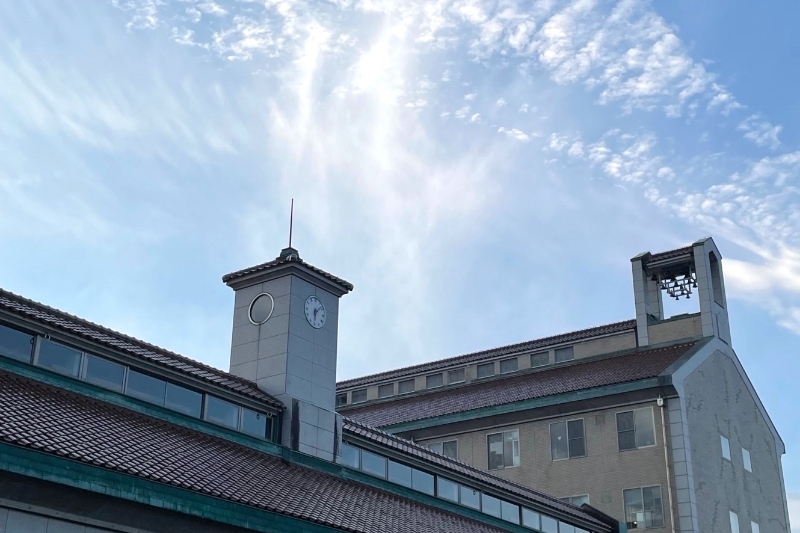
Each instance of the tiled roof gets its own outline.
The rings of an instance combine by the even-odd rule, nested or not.
[[[648,262],[654,262],[669,259],[683,255],[693,253],[693,246],[687,246],[685,247],[679,248],[654,254],[652,254],[648,260]]]
[[[512,377],[502,377],[483,382],[473,382],[467,385],[373,404],[367,404],[362,407],[342,410],[346,416],[371,426],[382,427],[477,409],[559,394],[656,377],[693,346],[696,342],[688,342],[667,347],[638,350],[615,356],[572,363]]]
[[[336,388],[347,388],[380,381],[396,379],[408,375],[432,371],[461,364],[471,363],[504,355],[534,350],[552,345],[573,342],[599,336],[623,332],[634,329],[636,325],[635,319],[619,322],[571,332],[491,349],[421,364],[338,382]]]
[[[526,500],[532,500],[544,506],[586,521],[594,525],[595,529],[599,531],[612,529],[608,526],[587,515],[577,507],[540,492],[493,475],[452,458],[433,452],[428,448],[414,442],[368,426],[351,418],[344,417],[344,432],[358,436],[382,446],[391,448],[402,453],[445,468],[493,487],[505,492],[514,494]]]
[[[374,488],[295,464],[242,445],[195,431],[0,370],[0,441],[22,447],[257,508],[351,532],[363,533],[416,532],[492,533],[504,530]]]
[[[294,264],[301,265],[324,277],[334,283],[349,291],[353,290],[352,284],[340,278],[318,268],[304,261],[296,254],[283,254],[273,260],[251,267],[227,274],[222,278],[223,282],[228,283],[242,277],[271,268],[288,264]]]
[[[122,351],[147,361],[158,364],[189,375],[215,385],[269,404],[277,408],[283,408],[282,403],[259,389],[256,383],[236,376],[164,349],[33,301],[4,290],[0,288],[0,308],[25,317],[45,326],[74,334],[116,350]]]

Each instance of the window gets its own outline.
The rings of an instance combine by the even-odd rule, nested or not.
[[[166,397],[165,406],[173,410],[195,417],[200,417],[202,405],[202,394],[192,390],[171,383],[167,383],[166,390]],[[264,437],[265,433],[262,430],[259,436]]]
[[[541,352],[543,353],[534,354],[530,356],[531,362],[531,368],[533,368],[548,365],[549,363],[549,352]]]
[[[486,494],[482,494],[482,511],[487,514],[500,518],[502,514],[502,509],[501,500],[492,496]]]
[[[363,450],[362,449],[361,458],[362,470],[368,473],[379,477],[386,478],[387,461],[385,457]]]
[[[541,518],[541,531],[544,533],[558,533],[558,521],[548,516],[542,515]]]
[[[652,406],[628,411],[616,413],[618,439],[619,451],[631,450],[655,445],[655,432],[653,412]]]
[[[356,469],[360,468],[360,449],[349,445],[343,442],[340,447],[338,461],[339,463]]]
[[[87,354],[83,379],[90,383],[122,393],[125,373],[125,366],[106,360],[96,356]]]
[[[347,393],[342,393],[344,394],[340,394],[336,395],[336,406],[338,407],[342,406],[347,405]]]
[[[574,359],[574,349],[570,346],[571,347],[559,348],[555,350],[555,362],[557,363],[567,361]]]
[[[572,504],[572,505],[579,506],[583,505],[584,503],[589,504],[589,494],[584,495],[572,496],[561,498],[558,499],[564,502]]]
[[[752,467],[750,455],[749,451],[746,449],[742,448],[743,463],[745,470],[752,473]]]
[[[126,394],[160,406],[164,406],[166,387],[166,382],[131,369],[128,373],[128,377],[126,387]]]
[[[739,525],[738,516],[735,512],[731,511],[729,511],[731,533],[740,533]]]
[[[502,374],[514,372],[518,371],[518,358],[513,358],[500,361],[500,373]]]
[[[581,457],[586,455],[584,432],[584,423],[583,419],[579,419],[563,422],[550,423],[551,449],[552,460],[557,460],[577,457]]]
[[[731,460],[729,440],[725,436],[720,435],[720,439],[721,445],[722,455],[724,459]]]
[[[516,524],[520,524],[520,508],[515,504],[510,503],[502,500],[501,505],[502,510],[501,515],[502,519]]]
[[[426,388],[430,389],[440,387],[444,385],[443,378],[443,374],[441,373],[426,376]]]
[[[540,514],[526,508],[522,508],[522,525],[533,529],[540,530],[541,528],[540,518]]]
[[[249,410],[243,407],[242,412],[241,432],[258,437],[264,438],[266,434],[267,424],[268,417],[264,414]],[[168,386],[167,394],[168,402],[169,401],[170,390]]]
[[[491,434],[487,435],[488,455],[488,466],[489,470],[500,469],[517,466],[519,466],[520,462],[519,433],[517,429],[500,433]]]
[[[490,363],[482,364],[477,366],[477,376],[479,379],[493,376],[495,373],[495,368],[494,361]]]
[[[448,371],[448,383],[451,384],[460,383],[465,381],[465,369],[463,368]]]
[[[480,491],[461,485],[459,488],[460,502],[461,504],[474,509],[480,510],[481,506],[481,495]]]
[[[356,403],[361,403],[367,401],[367,389],[361,389],[352,391],[351,396],[351,403],[355,404]]]
[[[82,353],[80,351],[43,339],[40,343],[37,359],[37,364],[41,366],[72,377],[78,377],[80,369]]]
[[[426,494],[434,495],[434,475],[415,469],[412,469],[412,487],[413,489]]]
[[[229,402],[207,394],[205,419],[212,422],[235,429],[239,428],[239,406]]]
[[[453,459],[457,459],[458,455],[457,440],[449,440],[451,441],[446,441],[429,445],[429,449],[437,453],[442,454]]]
[[[403,486],[408,487],[412,487],[412,468],[408,466],[389,460],[388,463],[388,480]]]
[[[383,398],[390,397],[394,395],[394,383],[384,384],[378,387],[378,397]]]
[[[30,363],[31,361],[32,349],[34,341],[34,337],[30,335],[5,326],[0,325],[0,354],[17,360]]]
[[[638,488],[623,490],[624,511],[628,529],[640,529],[660,527],[664,527],[664,521],[661,488],[660,486]]]
[[[437,488],[437,496],[444,499],[456,502],[458,502],[458,484],[440,476],[437,476],[436,480]]]
[[[403,394],[410,393],[415,391],[415,379],[410,379],[408,380],[400,381],[398,385],[399,394]]]
[[[760,528],[759,524],[751,521],[751,533],[760,533]]]
[[[575,528],[573,525],[563,522],[559,521],[559,533],[575,533]]]

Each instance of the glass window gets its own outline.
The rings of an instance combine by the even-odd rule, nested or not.
[[[616,414],[618,438],[618,446],[620,451],[636,449],[634,415],[634,411],[625,411]]]
[[[389,460],[388,463],[388,480],[390,481],[406,487],[412,487],[412,468],[408,466]]]
[[[363,450],[362,449],[361,458],[361,466],[362,470],[368,473],[379,477],[386,478],[387,460],[385,457]]]
[[[432,444],[428,446],[430,450],[443,455],[456,459],[458,458],[457,440],[453,440],[449,441],[446,441],[439,443]]]
[[[394,383],[387,384],[383,384],[378,387],[378,397],[383,398],[390,397],[394,395]]]
[[[209,421],[235,429],[239,428],[239,413],[240,407],[234,404],[207,394],[205,419]]]
[[[482,511],[485,513],[499,518],[502,514],[502,507],[501,500],[492,496],[486,494],[482,494]]]
[[[740,533],[739,525],[738,516],[735,512],[731,511],[729,511],[730,523],[731,533]]]
[[[583,419],[578,419],[565,422],[558,422],[550,424],[551,448],[552,459],[555,460],[586,456]]]
[[[437,496],[444,499],[456,502],[458,502],[458,484],[443,477],[437,476]]]
[[[73,377],[78,377],[80,369],[82,352],[47,340],[41,339],[37,361],[38,365]]]
[[[557,520],[545,515],[541,515],[541,531],[544,533],[558,533],[558,522]]]
[[[351,396],[351,403],[356,404],[354,403],[359,403],[367,401],[367,389],[360,389],[352,391]]]
[[[443,386],[443,374],[441,373],[426,376],[426,388],[430,389],[431,388],[435,388]]]
[[[448,371],[448,383],[451,384],[460,383],[465,381],[465,369],[463,368]]]
[[[520,508],[516,505],[505,501],[501,501],[501,519],[517,524],[521,523],[520,522]]]
[[[500,373],[502,374],[514,372],[518,371],[518,358],[513,358],[500,361]]]
[[[742,447],[743,464],[744,468],[749,472],[752,472],[752,467],[750,454],[748,450],[743,448]]]
[[[162,406],[164,405],[165,397],[166,383],[162,380],[143,374],[132,369],[129,369],[125,393],[131,396]]]
[[[339,452],[340,454],[336,461],[351,468],[360,469],[360,449],[354,447],[342,442]]]
[[[625,518],[627,523],[628,529],[642,529],[656,527],[664,527],[664,520],[660,486],[629,489],[623,491]]]
[[[756,522],[751,522],[751,533],[760,533],[760,528],[759,524],[755,523]]]
[[[342,406],[347,405],[347,395],[348,394],[345,393],[341,394],[337,394],[336,397],[336,406],[338,407]]]
[[[481,495],[480,491],[461,485],[459,489],[460,493],[460,500],[461,504],[474,509],[480,510],[481,504]]]
[[[488,455],[488,470],[500,469],[504,467],[503,454],[503,442],[502,433],[495,434],[487,435]]]
[[[398,388],[399,394],[403,394],[410,393],[415,391],[415,379],[409,379],[398,382]]]
[[[567,421],[567,427],[569,443],[569,458],[585,456],[586,455],[585,444],[583,419]]]
[[[420,492],[431,495],[434,495],[434,475],[415,469],[412,469],[412,488]]]
[[[589,504],[589,496],[587,495],[580,495],[576,496],[572,496],[568,499],[571,504],[579,507],[585,503],[585,504]]]
[[[722,455],[724,459],[731,460],[730,451],[729,440],[725,437],[720,435],[721,443]]]
[[[477,366],[477,377],[480,378],[492,377],[495,373],[495,368],[494,361],[490,363],[482,364]]]
[[[17,360],[30,363],[34,338],[33,336],[2,325],[0,325],[0,354]]]
[[[655,445],[655,430],[652,406],[629,411],[621,412],[616,414],[617,420],[618,442],[620,451],[635,449]]]
[[[541,529],[540,518],[539,513],[533,511],[522,507],[522,525],[530,528],[539,530]]]
[[[122,392],[124,383],[125,366],[113,362],[93,355],[87,354],[83,380],[118,392]]]
[[[549,365],[549,352],[543,352],[541,353],[531,355],[531,367],[533,368],[541,366]]]
[[[201,416],[202,400],[202,394],[200,393],[172,383],[167,383],[165,406],[171,409],[187,415],[199,418]],[[252,411],[245,410],[253,416],[247,420],[247,430],[243,421],[243,431],[262,437],[265,437],[265,416],[261,415],[260,423],[255,417],[256,413]],[[260,432],[257,431],[260,426]]]
[[[567,361],[574,359],[574,349],[570,346],[571,347],[559,348],[555,350],[555,363]]]
[[[268,416],[264,414],[244,408],[242,408],[241,432],[261,438],[265,438],[266,434]],[[167,394],[167,400],[169,404],[170,388],[168,385]]]
[[[488,461],[488,469],[499,469],[516,466],[519,466],[520,457],[519,442],[519,434],[518,430],[513,430],[500,433],[487,435]]]

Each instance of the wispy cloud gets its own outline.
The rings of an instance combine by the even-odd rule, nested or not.
[[[737,126],[737,130],[745,132],[744,137],[759,146],[767,147],[773,150],[777,149],[781,143],[778,138],[778,134],[782,131],[782,126],[778,125],[774,125],[763,119],[759,114],[749,116]]]

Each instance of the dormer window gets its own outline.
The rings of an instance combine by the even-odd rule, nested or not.
[[[367,401],[367,388],[352,391],[351,396],[351,403],[355,404],[360,403]]]
[[[494,376],[495,372],[495,362],[490,362],[492,363],[481,364],[477,366],[477,376],[479,379]]]
[[[572,346],[568,346],[570,347],[558,348],[555,351],[555,362],[557,363],[567,361],[574,359],[574,350]]]
[[[426,388],[430,389],[433,388],[437,388],[443,386],[444,382],[443,381],[443,374],[441,373],[426,376]]]
[[[415,379],[404,380],[399,382],[398,387],[399,394],[404,394],[411,393],[415,391]]]

